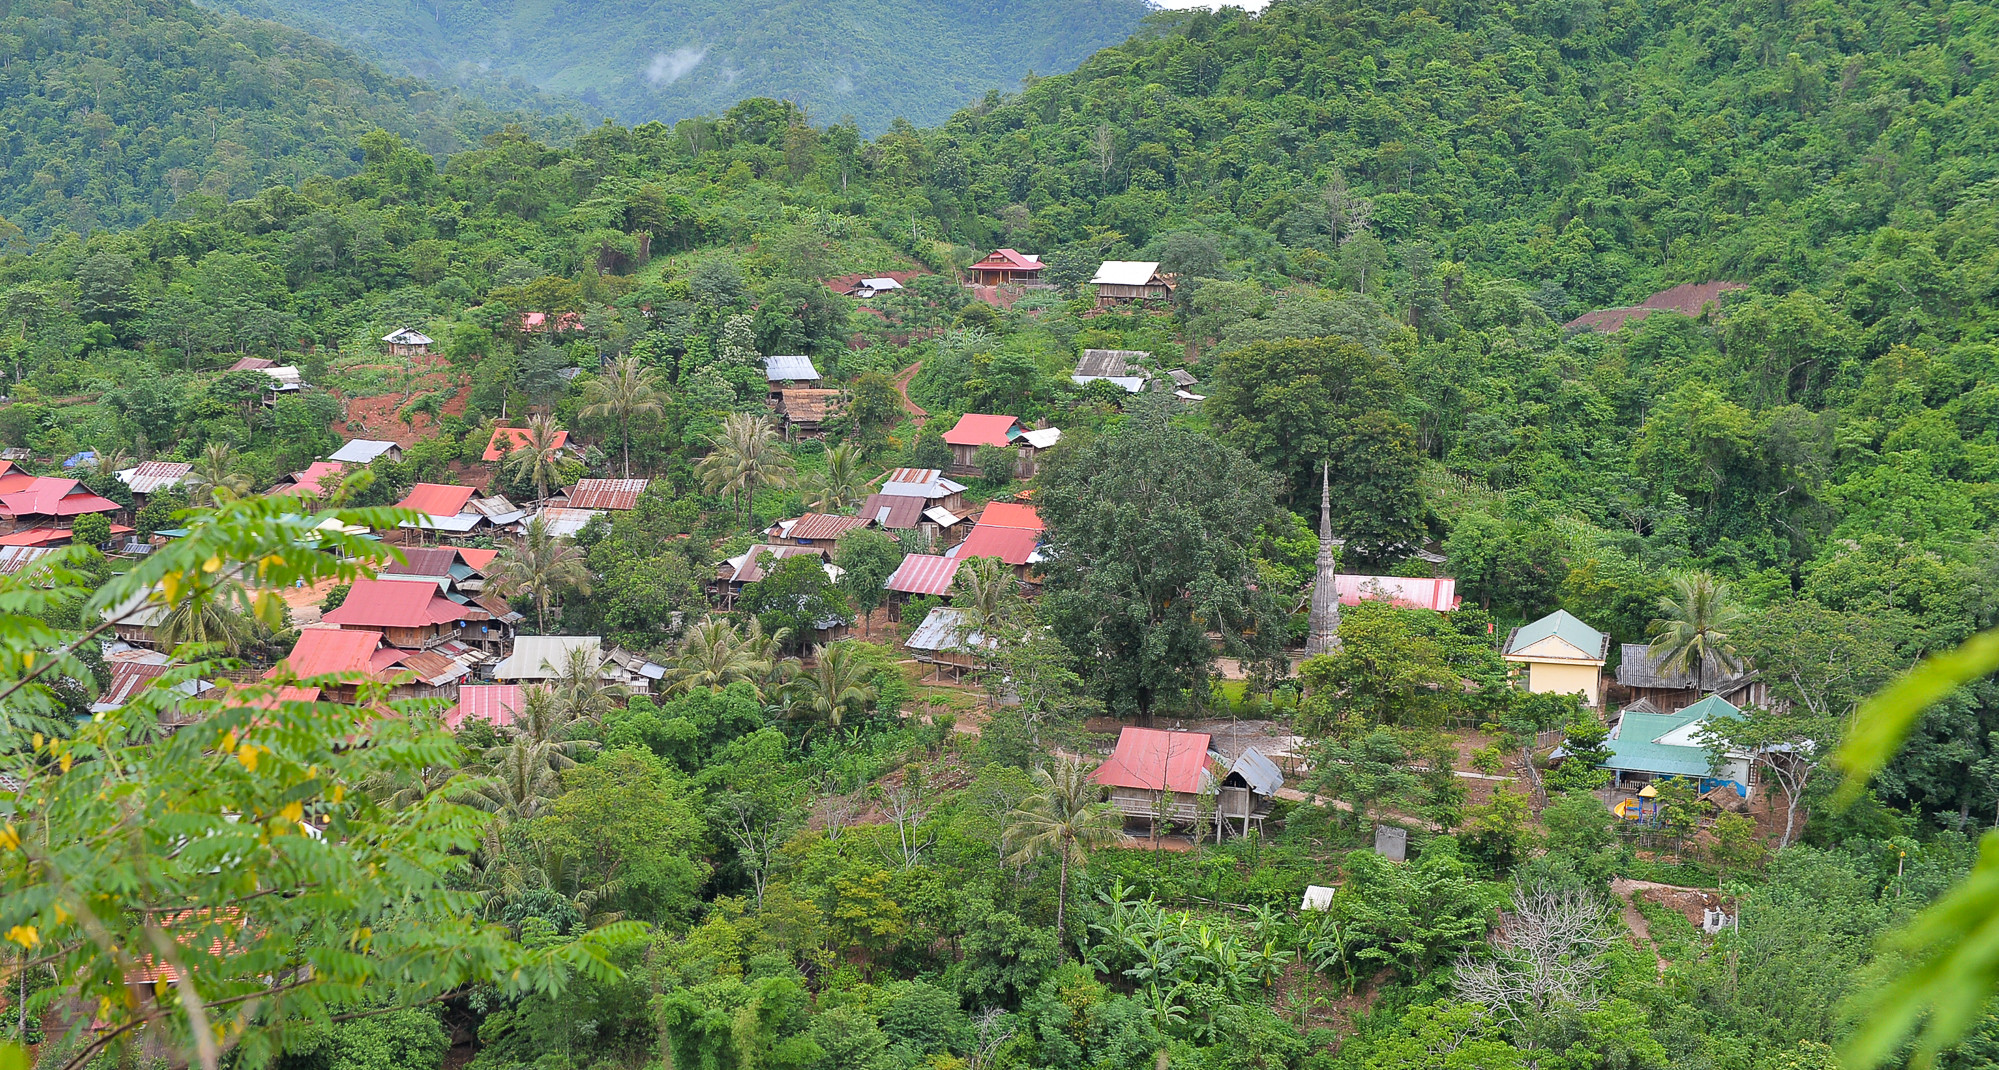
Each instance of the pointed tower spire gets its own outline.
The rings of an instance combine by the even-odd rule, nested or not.
[[[1330,510],[1329,460],[1322,464],[1322,494],[1319,533],[1320,541],[1305,650],[1307,656],[1330,653],[1339,648],[1340,605],[1337,587],[1337,555],[1331,527]]]

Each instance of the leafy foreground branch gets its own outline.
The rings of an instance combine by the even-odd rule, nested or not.
[[[445,800],[455,783],[392,811],[369,797],[364,781],[452,765],[459,750],[431,718],[411,716],[414,704],[386,701],[387,686],[362,680],[362,701],[353,706],[318,701],[319,688],[350,680],[281,678],[223,686],[191,700],[172,689],[187,678],[215,678],[233,666],[184,647],[185,668],[168,673],[130,704],[73,725],[57,721],[52,679],[74,667],[79,636],[50,629],[37,618],[61,604],[84,600],[89,620],[105,607],[229,597],[266,616],[282,608],[275,591],[294,584],[354,580],[382,548],[319,523],[331,515],[351,525],[394,526],[393,510],[352,510],[301,518],[284,501],[237,501],[190,520],[190,533],[94,593],[62,565],[0,579],[0,774],[0,929],[19,955],[0,970],[9,985],[22,969],[53,969],[79,1007],[65,1070],[128,1047],[139,1033],[209,1070],[228,1057],[247,1067],[267,1063],[284,1045],[288,1030],[439,998],[471,983],[491,984],[506,994],[559,994],[574,977],[613,977],[602,943],[626,935],[613,925],[553,946],[525,950],[500,926],[481,923],[469,895],[450,886],[478,845],[480,814]],[[162,737],[159,716],[171,703],[198,723]]]

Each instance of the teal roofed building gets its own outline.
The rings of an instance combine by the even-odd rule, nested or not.
[[[1711,696],[1672,714],[1626,711],[1605,742],[1610,754],[1602,766],[1615,772],[1613,786],[1666,778],[1686,778],[1695,780],[1701,793],[1726,784],[1746,799],[1752,791],[1750,754],[1726,751],[1718,769],[1711,760],[1707,737],[1708,726],[1713,720],[1741,718],[1740,709],[1718,696]]]
[[[1602,699],[1602,674],[1611,638],[1561,609],[1539,619],[1511,630],[1501,650],[1504,661],[1519,667],[1514,670],[1520,683],[1532,693],[1568,693],[1578,695],[1586,707],[1599,707]]]

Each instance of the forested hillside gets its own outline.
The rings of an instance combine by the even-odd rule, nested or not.
[[[0,580],[0,827],[0,985],[42,1018],[0,1016],[45,1070],[87,1070],[101,1047],[292,1070],[736,1070],[1379,1070],[1827,1070],[1870,1016],[1890,1028],[1848,1066],[1916,1066],[1903,1026],[1964,1027],[1931,1066],[1989,1067],[1999,1036],[1983,969],[1935,956],[1983,953],[1999,802],[1999,254],[1998,16],[1990,6],[1875,2],[1416,4],[1392,0],[1280,0],[1264,13],[1164,13],[1076,69],[871,138],[836,107],[753,98],[673,123],[606,124],[562,142],[507,128],[439,158],[421,127],[326,135],[326,172],[209,168],[217,189],[134,186],[153,218],[89,231],[12,209],[41,240],[0,251],[0,447],[98,513],[0,540],[92,542]],[[483,623],[616,644],[625,660],[546,665],[505,712],[395,674],[439,650],[364,649],[353,677],[290,675],[308,638],[375,627],[348,604],[388,546],[453,538],[396,502],[476,493],[523,510],[457,540],[437,586],[478,581]],[[1351,600],[1325,648],[1307,645],[1320,552],[1356,581],[1453,580],[1462,604]],[[155,609],[165,674],[113,702],[101,611]],[[1717,305],[1595,329],[1565,323],[1681,283],[1732,283]],[[1103,260],[1158,262],[1171,295],[1104,308],[1089,281]],[[1975,636],[1929,701],[1857,711],[1902,672]],[[1046,287],[974,290],[960,274],[997,246],[1042,256]],[[898,503],[868,503],[894,469],[898,486],[935,486],[953,525],[889,527]],[[1089,780],[1140,727],[1199,729],[1149,739],[1157,781]],[[1539,625],[1589,684],[1541,686],[1513,639]],[[302,480],[349,440],[378,440],[322,514]],[[1157,391],[1071,377],[1086,350],[1120,350]],[[53,3],[4,39],[22,58],[83,20]],[[648,480],[595,518],[570,511],[582,477]],[[115,94],[42,69],[31,89],[108,113]],[[144,458],[190,466],[142,502],[118,473]],[[1958,1004],[1939,1014],[1892,982],[1919,964]],[[111,216],[127,202],[82,184],[60,203]],[[1884,767],[1830,758],[1858,725]],[[1268,807],[1220,819],[1227,775]],[[947,443],[964,415],[1021,437]],[[1375,854],[1377,825],[1407,835],[1406,865]],[[809,356],[821,394],[769,377]],[[244,127],[317,113],[240,104]],[[162,78],[258,70],[174,59]],[[1914,726],[1899,751],[1873,734],[1899,709]],[[304,389],[250,366],[245,356],[297,367]],[[9,526],[43,495],[0,494]],[[59,145],[13,131],[15,160]],[[471,609],[421,602],[424,627]],[[1958,909],[1907,927],[1955,886]],[[889,585],[914,560],[935,585]]]
[[[337,0],[218,0],[212,6],[287,23],[359,50],[389,67],[513,104],[500,79],[524,83],[631,123],[713,114],[749,96],[794,101],[824,122],[851,115],[868,134],[880,133],[896,118],[934,125],[990,89],[1012,90],[1026,75],[1067,72],[1097,49],[1123,41],[1149,9],[1143,0],[936,0],[913,4],[874,0],[718,2],[710,0],[560,4],[537,0],[395,0],[379,4]]]
[[[179,0],[118,4],[95,0],[21,0],[0,11],[0,167],[0,214],[36,238],[59,226],[81,231],[103,226],[126,227],[168,210],[189,192],[236,200],[274,183],[292,185],[316,175],[345,176],[359,166],[358,139],[371,129],[387,129],[437,154],[461,150],[509,120],[486,105],[411,79],[391,78],[331,44],[274,24],[214,16]]]

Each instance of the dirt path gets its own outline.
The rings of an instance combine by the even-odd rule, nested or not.
[[[921,428],[927,419],[927,411],[913,402],[908,393],[908,386],[920,369],[923,362],[916,361],[896,375],[894,382],[905,411],[913,416],[917,427]]]
[[[1648,920],[1636,905],[1636,892],[1648,890],[1706,895],[1706,890],[1657,882],[1636,880],[1620,877],[1612,880],[1611,887],[1613,893],[1623,904],[1622,917],[1625,924],[1640,940],[1642,945],[1653,945]],[[1669,963],[1663,956],[1657,955],[1655,950],[1658,971],[1663,975]]]

